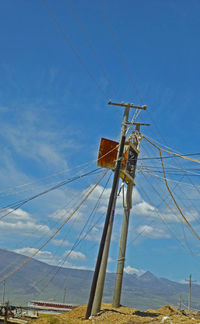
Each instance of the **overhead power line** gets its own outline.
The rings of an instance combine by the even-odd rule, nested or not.
[[[180,154],[180,157],[178,154],[177,156],[175,155],[164,156],[162,157],[163,159],[176,158],[188,156],[193,156],[200,155],[200,153],[190,153],[186,154]],[[141,157],[143,158],[138,158],[138,160],[160,160],[160,157]]]
[[[189,157],[185,155],[180,154],[173,152],[167,150],[159,147],[145,136],[142,137],[145,139],[151,144],[159,150],[160,151],[158,152],[163,151],[167,153],[171,154],[175,156],[180,157],[186,160],[187,160],[200,164],[200,160],[194,159]]]
[[[144,136],[143,136],[146,140],[156,148],[158,149],[160,156],[161,163],[163,171],[164,178],[165,180],[165,184],[168,191],[176,207],[183,219],[186,223],[191,232],[195,235],[198,240],[200,240],[200,236],[198,234],[194,229],[183,213],[176,200],[172,192],[169,187],[166,176],[165,171],[164,165],[162,157],[162,151],[167,152],[167,153],[182,157],[182,158],[196,163],[200,163],[200,161],[195,159],[190,158],[186,156],[183,156],[179,154],[163,149],[159,147],[154,143]]]
[[[165,178],[160,176],[156,174],[152,171],[147,169],[145,170],[141,168],[138,168],[138,170],[139,172],[144,174],[145,173],[149,174],[149,175],[154,177],[163,181],[165,181]],[[194,185],[193,184],[180,181],[172,179],[168,177],[166,177],[167,180],[173,183],[176,183],[177,184],[189,186],[194,188]],[[196,190],[198,187],[200,186],[196,186]],[[162,173],[163,175],[163,170]],[[182,174],[181,176],[183,176]]]
[[[83,26],[74,9],[70,0],[66,0],[76,21],[79,26],[79,27],[84,38],[90,50],[95,58],[97,64],[103,73],[104,76],[106,80],[110,85],[112,89],[114,94],[119,98],[119,93],[118,95],[117,91],[114,86],[104,69],[100,60],[92,44],[87,35]]]
[[[7,212],[7,213],[0,217],[0,220],[4,218],[18,209],[27,203],[41,196],[59,188],[76,180],[95,173],[96,172],[103,172],[98,168],[85,174],[83,174],[79,176],[73,177],[61,182],[58,184],[44,191],[37,194],[22,201],[17,202],[6,206],[2,208],[4,209],[12,209]]]
[[[32,243],[32,246],[35,246],[35,244],[40,242],[44,237],[50,235],[55,227],[59,225],[59,223],[61,223],[66,216],[67,214],[67,210],[55,223],[53,226],[54,227],[49,228],[48,232],[46,232],[38,239],[40,240],[35,241],[33,245]],[[69,203],[63,207],[62,208],[62,209],[68,207],[68,210],[76,209],[75,208],[77,204],[80,200],[85,195],[89,192],[90,188],[90,187],[85,190],[84,190],[82,194],[78,193],[76,199],[76,203],[73,203],[73,207],[69,205]],[[19,258],[18,258],[13,262],[9,264],[0,271],[0,275],[6,271],[8,269],[13,266],[18,264],[21,258],[21,255],[19,255]],[[36,228],[32,234],[33,234],[39,231],[39,227],[40,228],[45,225],[41,225],[37,228]],[[25,240],[27,240],[27,237],[20,241],[19,243],[19,241],[16,243],[20,244],[24,243]],[[74,200],[74,196],[71,200],[70,198],[70,203]],[[69,231],[67,231],[67,235],[69,235]],[[17,248],[16,246],[15,249]],[[1,260],[1,255],[0,258]]]
[[[68,169],[59,171],[52,174],[48,176],[29,182],[19,185],[12,187],[10,187],[1,191],[0,190],[0,195],[2,194],[11,192],[19,188],[25,187],[39,182],[44,181],[56,176],[61,175],[65,173],[68,173],[76,169],[84,167],[82,170],[84,170],[88,168],[91,164],[98,161],[102,159],[113,151],[117,149],[118,149],[119,145],[116,145],[116,146],[106,153],[99,158],[98,159],[94,159],[88,162],[80,164],[81,165],[76,166],[73,168]],[[20,191],[16,193],[20,193],[25,191]],[[54,183],[58,183],[60,182],[56,182]],[[50,184],[52,183],[48,183],[48,185]],[[5,207],[0,207],[3,208]],[[1,199],[1,195],[0,197]]]
[[[130,72],[127,64],[123,54],[122,53],[119,43],[116,37],[109,21],[108,15],[107,15],[105,10],[103,4],[102,0],[99,0],[100,6],[104,16],[106,24],[107,24],[109,30],[110,30],[112,37],[114,41],[114,43],[119,55],[124,68],[128,76],[132,86],[135,92],[139,99],[141,104],[143,103],[143,99],[139,92],[137,88]]]
[[[64,256],[62,260],[57,266],[56,271],[52,276],[48,282],[45,286],[42,291],[44,291],[52,281],[58,273],[66,261],[70,256],[71,254],[80,244],[88,235],[91,231],[96,225],[98,223],[99,219],[89,228],[87,232],[83,235],[84,231],[90,220],[96,211],[101,199],[110,180],[111,176],[111,173],[104,187],[103,188],[95,205],[88,217],[85,223],[72,247],[68,253]],[[39,296],[41,294],[40,292]],[[41,279],[40,281],[42,281]]]
[[[157,214],[161,219],[163,223],[168,229],[171,234],[181,247],[188,253],[189,252],[193,258],[194,257],[196,256],[189,246],[185,236],[185,232],[183,233],[185,241],[185,243],[184,245],[181,239],[180,240],[175,230],[171,228],[169,224],[167,222],[162,214],[157,209],[155,210]],[[177,216],[174,210],[172,209],[171,204],[167,203],[165,199],[163,199],[157,189],[153,186],[152,182],[148,180],[146,176],[143,173],[143,175],[145,179],[150,185],[155,192],[159,197],[166,205],[172,212],[176,217],[178,217]],[[139,185],[139,189],[141,189],[144,194],[152,206],[153,206],[153,203],[151,199],[144,189],[141,185]],[[145,228],[142,232],[142,233],[145,232]],[[138,236],[141,235],[139,232]],[[151,222],[153,223],[155,220]],[[182,224],[183,226],[183,223]],[[184,231],[184,228],[183,229]]]
[[[107,98],[107,96],[103,89],[101,87],[92,74],[89,70],[87,66],[84,62],[79,53],[74,47],[71,42],[66,33],[56,18],[53,12],[48,5],[46,1],[47,0],[42,0],[44,5],[46,8],[51,18],[57,27],[66,43],[67,43],[78,60],[79,62],[87,73],[90,78],[104,97]]]
[[[0,279],[0,283],[6,280],[19,270],[26,264],[34,257],[57,235],[64,226],[72,217],[78,210],[87,199],[101,181],[102,181],[106,174],[107,174],[108,170],[106,170],[103,175],[98,181],[95,185],[93,185],[89,192],[87,194],[78,205],[75,209],[67,218],[57,230],[41,245],[39,249],[38,249],[29,257],[22,263],[10,272],[8,273]]]
[[[180,213],[182,217],[187,224],[192,233],[196,236],[199,241],[200,239],[200,237],[194,229],[187,219],[184,215],[176,200],[175,199],[173,194],[172,193],[172,192],[169,187],[168,184],[165,173],[164,165],[163,163],[161,150],[159,151],[160,153],[161,163],[163,168],[163,172],[165,180],[165,183],[169,193],[172,198],[172,200],[173,200],[176,207]]]

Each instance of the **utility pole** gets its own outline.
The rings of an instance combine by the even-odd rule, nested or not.
[[[114,213],[116,202],[117,195],[116,194],[115,199],[113,205],[112,217],[111,218],[109,224],[103,253],[102,260],[100,268],[99,275],[97,282],[96,290],[93,303],[91,314],[92,316],[97,314],[100,310],[103,293],[104,284],[105,280],[107,264],[108,257],[110,244],[112,231],[113,225],[113,221]]]
[[[5,299],[5,279],[3,282],[3,298],[2,303],[4,307]]]
[[[125,255],[127,239],[128,229],[129,222],[130,210],[132,207],[132,192],[133,186],[130,182],[127,186],[126,197],[124,203],[124,214],[122,227],[120,241],[120,245],[118,259],[117,271],[116,274],[114,291],[113,300],[113,307],[119,307],[120,305],[121,292],[122,286],[123,274],[125,259]]]
[[[181,295],[179,296],[178,309],[181,310],[182,308],[182,296]]]
[[[189,286],[188,297],[188,309],[190,312],[191,308],[191,286],[192,282],[196,282],[194,281],[192,281],[191,278],[192,275],[190,273],[189,278],[189,280],[184,279],[186,280],[185,281],[189,282]]]
[[[66,288],[65,286],[64,290],[63,303],[65,303],[66,297]]]
[[[140,107],[132,104],[117,103],[113,103],[109,100],[108,104],[124,107],[124,112],[123,121],[121,127],[121,132],[116,167],[114,171],[114,175],[112,187],[109,200],[105,222],[101,240],[98,255],[92,283],[90,293],[86,314],[85,318],[88,319],[92,313],[94,315],[97,313],[100,307],[102,298],[106,269],[109,249],[110,245],[112,226],[114,218],[115,206],[116,201],[119,182],[121,165],[126,137],[126,133],[130,108],[143,109],[145,110],[148,107],[144,106]],[[95,298],[95,294],[98,296]],[[98,290],[96,289],[98,285]],[[94,300],[96,301],[94,305]]]
[[[130,211],[132,207],[132,192],[134,184],[132,181],[128,181],[126,195],[125,199],[123,199],[124,210],[124,214],[121,232],[120,243],[119,253],[118,258],[118,262],[116,275],[114,291],[113,300],[113,307],[120,307],[120,303],[122,286],[124,266],[127,240],[129,221]],[[134,181],[135,176],[137,161],[138,156],[140,151],[140,142],[141,138],[140,129],[140,123],[133,123],[136,125],[133,133],[130,137],[133,141],[133,150],[129,153],[128,162],[131,175]],[[150,124],[141,124],[147,126]]]
[[[8,300],[5,304],[4,308],[5,312],[4,317],[4,323],[8,323],[8,314],[9,302]]]

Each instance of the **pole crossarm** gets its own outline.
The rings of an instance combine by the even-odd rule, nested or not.
[[[125,103],[123,102],[119,103],[115,103],[110,100],[108,102],[109,105],[119,106],[127,108],[133,108],[137,109],[146,110],[147,108],[147,106],[145,105],[140,106],[136,105],[135,105],[132,103]]]
[[[127,122],[127,125],[134,125],[138,126],[136,125],[145,126],[150,126],[150,124],[146,123],[132,122]]]

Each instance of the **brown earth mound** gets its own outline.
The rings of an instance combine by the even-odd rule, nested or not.
[[[157,312],[161,314],[168,315],[176,315],[174,314],[180,315],[181,313],[181,311],[176,308],[176,307],[168,305],[167,305],[163,307],[158,309]]]
[[[96,316],[92,317],[88,320],[85,320],[86,305],[80,306],[67,313],[54,316],[49,315],[49,316],[42,317],[30,323],[35,324],[86,324],[91,323],[106,324],[110,324],[114,323],[118,324],[135,324],[148,323],[152,324],[156,323],[181,324],[200,324],[200,316],[198,313],[190,312],[185,313],[172,306],[167,305],[157,310],[157,311],[148,309],[150,310],[144,312],[131,308],[122,306],[118,308],[114,308],[109,304],[102,304],[101,310]]]

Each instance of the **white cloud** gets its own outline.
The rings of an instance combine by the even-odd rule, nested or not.
[[[117,260],[112,259],[114,258],[108,257],[108,263],[113,263]]]
[[[164,211],[161,213],[165,220],[169,221],[170,222],[184,222],[184,221],[179,211],[174,207],[173,210],[175,212]],[[182,211],[184,215],[189,222],[193,222],[199,218],[199,215],[197,211],[191,209],[189,212],[182,209]]]
[[[25,236],[30,235],[37,236],[40,234],[47,234],[50,230],[48,226],[46,225],[39,225],[32,222],[28,222],[24,223],[25,222],[18,221],[14,223],[11,223],[0,221],[0,230],[1,234],[4,234],[8,235],[12,233],[21,235]]]
[[[52,252],[45,250],[47,251],[40,251],[33,257],[36,259],[42,262],[52,265],[56,265],[64,267],[71,268],[88,269],[87,266],[78,265],[74,265],[69,262],[68,260],[64,261],[64,260],[69,253],[71,251],[67,251],[61,256],[54,255]],[[15,252],[29,257],[36,253],[38,250],[35,248],[29,247],[25,247],[23,248],[12,250]],[[72,251],[69,256],[68,259],[76,262],[79,261],[80,263],[86,260],[86,256],[82,253],[78,251]]]
[[[100,229],[96,226],[92,228],[92,229],[87,235],[85,239],[89,241],[98,242],[100,242],[102,234],[102,229]],[[81,235],[84,237],[85,235],[86,234]]]
[[[52,239],[52,244],[56,246],[70,246],[71,244],[69,241],[65,240],[58,239],[54,239],[53,241]]]
[[[76,261],[85,261],[86,259],[85,253],[84,255],[82,252],[76,251],[69,251],[71,250],[65,252],[66,257],[68,255],[69,255],[69,259]]]
[[[7,220],[15,220],[24,221],[31,220],[31,215],[27,212],[21,209],[13,210],[15,209],[8,208],[6,209],[2,209],[0,210],[1,214],[1,216],[2,218],[4,214],[5,215],[6,215],[6,221]],[[6,214],[8,214],[7,216]]]
[[[62,266],[66,268],[69,268],[83,270],[89,270],[94,271],[94,267],[82,266],[74,265],[69,262],[65,262]]]
[[[37,224],[33,216],[27,212],[21,209],[16,210],[16,211],[12,209],[6,209],[1,215],[1,217],[9,212],[11,213],[1,220],[0,221],[0,232],[3,237],[4,233],[5,235],[14,234],[22,236],[36,236],[43,234],[43,235],[51,232],[49,227],[47,225],[41,224]]]
[[[66,207],[68,208],[58,209],[54,212],[54,213],[49,216],[50,218],[58,220],[64,219],[69,216],[75,211],[73,210],[75,209],[71,208]],[[73,219],[80,219],[83,215],[83,213],[79,210],[73,215]]]
[[[144,216],[157,217],[157,215],[156,211],[157,211],[156,207],[155,207],[143,200],[141,196],[136,188],[134,188],[133,195],[133,206],[134,214]],[[106,214],[107,210],[108,202],[111,190],[110,188],[109,188],[105,190],[99,205],[98,209],[98,213],[105,214]],[[117,198],[116,208],[115,211],[115,215],[119,215],[122,216],[124,212],[123,203],[123,197],[122,190]],[[103,187],[99,185],[88,199],[90,201],[96,201],[101,193],[103,189]],[[126,187],[124,190],[124,197],[126,194]]]
[[[53,256],[51,252],[49,251],[39,251],[34,258],[38,259],[40,261],[45,262],[51,264],[53,260]],[[34,248],[28,247],[24,247],[26,248],[16,249],[15,248],[14,252],[27,256],[31,256],[37,252],[38,250]]]
[[[144,201],[142,201],[138,203],[139,204],[134,205],[134,213],[138,215],[145,216],[154,216],[155,213],[157,217],[156,210],[156,208],[148,203]]]
[[[128,274],[137,274],[135,275],[140,276],[146,272],[145,270],[139,269],[134,268],[128,265],[128,266],[124,268],[124,272]]]
[[[68,167],[62,151],[64,148],[61,141],[59,139],[60,135],[54,130],[49,127],[47,131],[38,127],[37,123],[39,117],[32,113],[32,117],[25,115],[24,118],[21,117],[23,121],[22,124],[18,123],[16,128],[12,126],[14,125],[7,124],[3,126],[4,130],[4,134],[3,134],[7,141],[11,146],[14,151],[22,156],[24,156],[36,161],[42,164],[47,163],[53,166],[58,166],[62,165],[64,168]],[[69,146],[71,145],[69,142]]]
[[[157,227],[158,226],[153,227],[148,225],[142,225],[137,228],[137,233],[142,234],[142,236],[148,238],[155,239],[170,238],[170,235],[164,232],[164,230]]]

